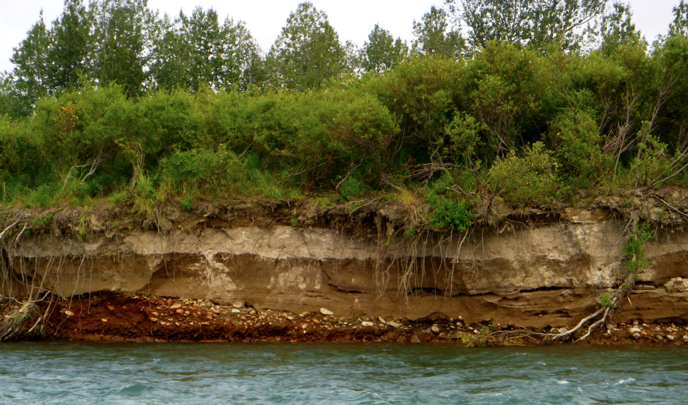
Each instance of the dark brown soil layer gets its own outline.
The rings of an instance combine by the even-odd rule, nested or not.
[[[435,342],[473,346],[499,346],[557,344],[570,343],[585,333],[586,327],[573,336],[551,342],[547,334],[560,332],[551,329],[532,330],[509,326],[489,324],[466,324],[460,319],[450,319],[441,314],[414,321],[399,319],[343,318],[311,312],[298,314],[244,306],[239,302],[232,306],[219,306],[207,301],[186,300],[120,295],[102,295],[88,298],[42,302],[32,317],[25,322],[27,329],[41,318],[39,326],[24,338],[40,340],[155,342],[394,342],[400,343]],[[594,331],[584,344],[625,344],[688,345],[688,326],[671,324],[646,324],[636,320],[633,324],[619,324]],[[12,305],[4,305],[5,313],[12,310]]]

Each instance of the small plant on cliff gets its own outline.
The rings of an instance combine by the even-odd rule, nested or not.
[[[600,305],[605,308],[615,308],[615,307],[613,303],[614,292],[606,291],[607,292],[603,292],[600,296]]]
[[[35,228],[38,233],[41,233],[48,230],[52,225],[53,218],[56,212],[51,212],[41,217],[36,218],[32,221]]]
[[[86,217],[88,210],[88,206],[84,206],[82,210],[79,219],[79,228],[77,229],[76,236],[79,241],[83,241],[87,231],[87,217]]]
[[[625,267],[628,271],[637,276],[638,271],[647,267],[648,263],[645,254],[646,250],[642,245],[655,235],[655,231],[649,228],[649,225],[645,224],[640,224],[635,235],[631,235],[627,243],[623,248],[623,252],[627,260]]]
[[[181,209],[188,212],[189,211],[191,211],[192,207],[192,198],[190,197],[188,197],[180,201],[180,205]]]
[[[426,198],[432,210],[430,217],[430,226],[438,228],[449,228],[463,232],[473,225],[474,214],[464,201],[458,202],[452,199],[447,200],[441,199],[434,191],[428,191]]]

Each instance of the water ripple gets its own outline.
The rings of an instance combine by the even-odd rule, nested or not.
[[[83,404],[101,403],[116,404],[266,404],[281,403],[326,404],[350,403],[361,404],[454,404],[645,403],[683,403],[688,393],[688,350],[681,348],[609,348],[564,346],[537,348],[468,349],[453,346],[433,345],[256,344],[115,344],[22,343],[0,345],[0,403]]]

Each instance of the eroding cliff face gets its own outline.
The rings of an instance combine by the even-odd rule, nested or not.
[[[5,255],[15,276],[15,283],[4,283],[4,295],[26,293],[29,288],[50,290],[63,297],[102,291],[184,298],[206,299],[225,304],[240,300],[257,307],[297,312],[316,311],[323,306],[342,316],[376,316],[417,319],[438,312],[451,317],[462,316],[468,323],[489,320],[495,323],[537,327],[570,326],[594,309],[601,292],[619,281],[621,274],[624,223],[611,219],[602,211],[569,212],[554,221],[507,221],[498,228],[477,228],[468,234],[421,233],[409,239],[383,230],[362,236],[327,227],[296,227],[244,221],[210,221],[206,218],[170,227],[166,232],[136,229],[95,233],[82,241],[53,232],[24,238],[18,243],[7,245]],[[650,321],[688,320],[688,294],[678,278],[688,276],[688,236],[683,232],[662,231],[646,246],[650,266],[638,276],[639,285],[617,316],[619,322],[635,319]]]

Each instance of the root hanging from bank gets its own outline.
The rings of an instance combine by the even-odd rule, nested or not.
[[[632,271],[625,267],[626,273],[623,280],[617,288],[609,290],[600,296],[600,307],[594,313],[583,319],[573,328],[558,334],[543,334],[545,342],[552,342],[575,334],[581,330],[590,322],[585,333],[573,342],[576,343],[583,341],[591,335],[596,328],[604,326],[613,315],[614,311],[620,309],[632,289],[634,288],[638,270]],[[633,235],[638,235],[637,220],[631,220],[624,230],[624,234],[632,223]],[[629,259],[629,263],[634,263],[639,262],[640,258],[634,253]]]

